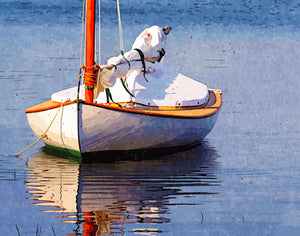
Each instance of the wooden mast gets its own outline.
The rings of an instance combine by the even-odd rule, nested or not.
[[[86,7],[86,63],[85,68],[86,66],[85,74],[86,72],[86,77],[92,77],[95,73],[94,62],[95,62],[94,58],[95,36],[95,0],[87,0]],[[89,103],[93,102],[93,90],[94,84],[89,82],[85,81],[85,101]],[[89,81],[91,81],[91,78],[89,78]]]

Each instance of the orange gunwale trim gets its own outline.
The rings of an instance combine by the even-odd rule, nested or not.
[[[123,108],[114,103],[105,103],[105,104],[81,102],[83,104],[90,105],[107,109],[115,110],[124,112],[128,112],[146,115],[160,116],[164,117],[185,118],[204,118],[212,115],[218,112],[222,105],[222,101],[221,94],[213,92],[215,96],[215,103],[209,106],[190,107],[192,108],[182,107],[150,107],[152,108],[147,107],[146,109],[142,107],[128,108]],[[57,102],[50,100],[39,104],[26,109],[26,113],[38,112],[47,110],[57,108],[61,106],[61,102]],[[75,103],[75,101],[64,102],[63,107]],[[210,98],[211,100],[211,95]]]
[[[52,109],[57,108],[61,106],[61,102],[51,101],[53,100],[48,100],[48,101],[35,105],[26,109],[25,112],[26,113],[38,112]],[[64,106],[76,103],[74,102],[76,101],[71,101],[67,102],[64,102],[63,106]]]
[[[222,103],[221,94],[219,93],[212,92],[215,96],[215,101],[213,105],[209,106],[189,107],[191,108],[185,107],[150,107],[152,108],[147,107],[147,109],[143,109],[143,107],[133,108],[132,109],[128,108],[121,108],[114,103],[108,104],[86,103],[84,104],[96,106],[104,108],[127,112],[135,113],[145,115],[159,116],[164,117],[183,118],[196,119],[203,118],[216,114],[220,109],[222,105]]]

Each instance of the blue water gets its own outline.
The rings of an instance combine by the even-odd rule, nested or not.
[[[53,92],[76,85],[80,60],[80,45],[82,2],[78,0],[33,0],[24,1],[2,0],[0,7],[0,76],[2,101],[0,105],[0,175],[1,193],[0,230],[2,235],[35,235],[37,230],[43,235],[82,235],[85,229],[93,235],[300,235],[299,141],[300,137],[299,117],[300,105],[298,99],[300,67],[299,1],[262,0],[242,1],[228,0],[168,1],[126,1],[120,0],[125,51],[129,49],[135,38],[144,28],[154,24],[171,25],[173,29],[167,40],[165,64],[180,72],[205,83],[212,88],[220,88],[223,92],[223,104],[216,126],[200,145],[183,149],[161,150],[157,152],[105,153],[102,157],[117,159],[113,162],[90,164],[77,164],[68,154],[55,152],[39,143],[18,158],[13,155],[36,140],[28,125],[24,111],[28,107],[48,99]],[[115,1],[101,1],[101,62],[120,53]]]

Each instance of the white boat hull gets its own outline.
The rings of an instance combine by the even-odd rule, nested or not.
[[[48,145],[55,147],[74,151],[80,153],[80,149],[78,135],[78,117],[77,104],[74,103],[72,104],[60,107],[52,108],[40,111],[32,112],[26,112],[28,121],[31,128],[37,137],[42,136],[45,132],[48,127],[50,129],[46,132],[46,136],[42,138],[42,141]],[[51,124],[52,120],[54,122]]]
[[[190,144],[198,141],[205,137],[212,129],[216,122],[217,117],[217,113],[211,116],[199,119],[190,119],[149,115],[126,112],[99,107],[90,105],[82,104],[80,109],[81,113],[79,134],[81,151],[83,153],[111,150],[128,150],[166,147],[184,145]]]
[[[46,135],[42,139],[43,142],[51,146],[71,151],[77,153],[88,153],[111,150],[130,150],[169,147],[191,144],[198,142],[206,136],[212,129],[216,122],[219,110],[221,106],[221,95],[219,94],[217,99],[214,94],[214,100],[210,106],[200,108],[181,110],[166,108],[166,110],[157,108],[157,110],[145,109],[141,110],[128,108],[120,108],[114,104],[93,104],[69,102],[64,104],[57,102],[49,101],[27,109],[26,112],[29,124],[33,131],[38,137],[43,136],[47,129]]]

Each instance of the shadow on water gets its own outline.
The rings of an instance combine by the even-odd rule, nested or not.
[[[41,211],[51,214],[57,214],[63,223],[72,223],[76,228],[74,235],[99,235],[122,234],[126,225],[131,224],[130,232],[141,234],[146,233],[150,234],[162,232],[161,223],[170,223],[170,207],[178,205],[202,205],[197,196],[219,193],[213,191],[213,187],[220,184],[216,174],[216,168],[218,164],[216,160],[218,156],[216,151],[207,141],[195,146],[183,147],[176,149],[162,149],[154,151],[122,152],[104,153],[100,154],[106,157],[103,163],[88,163],[80,164],[60,156],[58,152],[52,155],[54,151],[48,148],[44,148],[29,158],[28,163],[28,171],[26,183],[33,204],[39,207]],[[123,160],[109,161],[112,156],[123,158]]]

